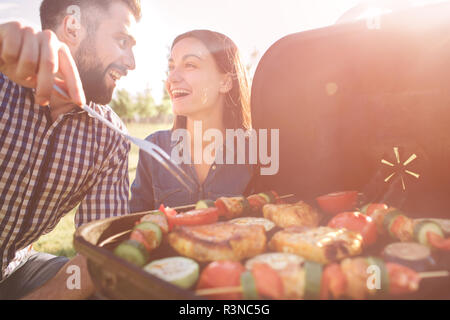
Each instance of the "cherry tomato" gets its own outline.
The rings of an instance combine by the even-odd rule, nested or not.
[[[330,295],[328,294],[331,292],[333,298],[338,299],[342,297],[345,293],[346,288],[347,284],[346,280],[345,275],[342,271],[339,264],[333,263],[325,267],[322,276],[320,296],[320,300],[328,300]]]
[[[341,212],[349,211],[354,209],[357,203],[358,193],[357,191],[345,191],[343,192],[339,192],[327,194],[316,198],[317,203],[324,212],[328,214],[335,215]]]
[[[417,272],[411,269],[401,265],[394,263],[385,263],[386,267],[388,271],[389,277],[389,293],[395,295],[405,294],[414,292],[418,290],[420,281],[420,277]]]
[[[343,212],[335,216],[329,221],[328,226],[334,228],[345,228],[352,231],[359,232],[363,238],[363,242],[364,246],[369,246],[376,242],[377,238],[377,227],[374,221],[369,217],[359,212]]]
[[[236,287],[241,285],[240,280],[240,276],[246,269],[240,262],[232,261],[216,261],[207,265],[202,272],[197,285],[197,289],[217,288],[228,287]],[[225,294],[210,295],[209,298],[220,300],[236,300],[242,298],[242,293],[229,293]]]
[[[428,241],[434,248],[443,250],[450,251],[450,238],[446,239],[444,238],[440,235],[433,232],[427,232],[427,239]]]
[[[276,271],[268,265],[264,263],[254,263],[251,271],[254,277],[256,283],[256,287],[259,295],[270,298],[275,299],[282,299],[284,295],[284,290],[282,281],[280,277]]]

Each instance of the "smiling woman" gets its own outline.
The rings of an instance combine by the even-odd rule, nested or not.
[[[162,147],[168,154],[172,154],[173,150],[182,141],[174,139],[174,129],[185,129],[189,134],[189,146],[199,145],[203,153],[206,143],[202,140],[203,132],[194,135],[194,122],[201,122],[203,131],[211,129],[217,130],[225,136],[226,129],[249,129],[251,125],[249,105],[249,90],[245,70],[242,65],[237,47],[229,38],[222,34],[207,30],[196,30],[179,35],[174,41],[169,59],[169,70],[166,87],[173,104],[173,111],[176,116],[173,130],[161,131],[151,135],[146,139]],[[181,164],[182,169],[196,182],[196,193],[187,192],[172,176],[165,173],[156,162],[145,154],[141,152],[137,170],[136,179],[132,185],[130,207],[132,212],[150,210],[162,204],[173,206],[191,204],[203,199],[214,200],[221,196],[234,196],[245,192],[251,178],[253,166],[245,164],[224,164],[223,159],[218,159],[219,154],[224,155],[223,151],[234,152],[226,149],[224,145],[220,145],[221,151],[213,155],[214,162],[198,161],[187,161]],[[190,159],[195,150],[186,150],[185,158]]]

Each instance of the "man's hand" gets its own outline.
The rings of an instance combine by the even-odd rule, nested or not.
[[[85,103],[85,98],[81,82],[76,65],[66,44],[60,42],[52,31],[46,30],[42,32],[36,32],[33,28],[23,26],[17,22],[10,22],[5,24],[0,24],[0,71],[7,76],[10,80],[23,86],[36,89],[36,102],[42,105],[47,105],[53,92],[53,84],[56,83],[67,91],[72,101],[80,106]],[[57,78],[61,77],[63,81]]]

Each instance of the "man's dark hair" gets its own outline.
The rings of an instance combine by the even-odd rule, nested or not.
[[[88,12],[88,9],[100,9],[106,12],[114,2],[121,2],[128,6],[135,17],[136,21],[139,21],[141,17],[141,7],[140,0],[43,0],[40,7],[40,14],[42,30],[49,29],[55,31],[61,20],[68,14],[66,11],[69,6],[74,5],[79,6],[82,12],[80,23],[90,28],[91,31],[95,31],[98,26],[98,21],[89,21],[89,18],[83,12]]]

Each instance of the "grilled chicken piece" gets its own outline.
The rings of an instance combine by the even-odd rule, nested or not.
[[[194,226],[185,226],[179,227],[170,233],[168,238],[171,246],[180,254],[202,262],[222,260],[232,260],[237,261],[260,254],[266,249],[266,234],[263,226],[259,225],[249,225],[245,226],[227,222],[220,222],[214,224]]]
[[[319,216],[313,207],[302,201],[300,201],[294,204],[268,204],[263,207],[263,213],[265,218],[271,220],[278,226],[282,228],[286,228],[296,226],[317,227],[319,223]]]
[[[362,250],[362,236],[358,233],[344,229],[335,229],[327,227],[322,227],[311,229],[306,231],[302,228],[293,227],[278,232],[273,236],[269,243],[269,248],[275,251],[281,252],[294,253],[304,257],[305,259],[325,264],[348,257],[360,254]]]

